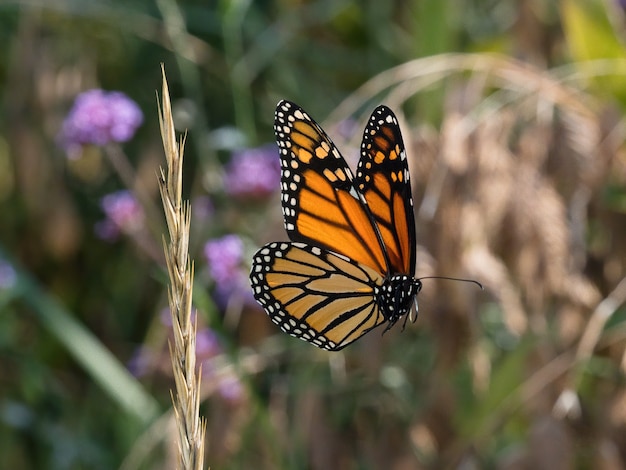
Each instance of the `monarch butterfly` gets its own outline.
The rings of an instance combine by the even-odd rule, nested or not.
[[[274,128],[281,158],[281,196],[284,224],[291,242],[276,242],[265,245],[254,256],[250,277],[255,299],[262,305],[272,321],[285,332],[323,349],[334,351],[340,350],[374,328],[386,322],[385,332],[410,311],[422,286],[421,280],[415,278],[416,243],[412,195],[406,154],[397,118],[389,108],[381,105],[374,110],[366,126],[361,147],[361,155],[355,178],[346,162],[327,134],[302,108],[288,101],[280,101],[276,107]]]

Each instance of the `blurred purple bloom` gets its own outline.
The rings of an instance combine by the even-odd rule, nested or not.
[[[335,124],[334,130],[342,139],[347,140],[353,138],[355,134],[358,130],[358,121],[352,118],[347,118]]]
[[[16,274],[15,270],[11,264],[3,260],[0,260],[0,290],[4,289],[8,289],[14,286],[16,279]]]
[[[217,239],[210,240],[205,244],[204,253],[208,263],[210,276],[219,285],[227,285],[232,283],[236,280],[240,273],[240,269],[243,258],[244,245],[240,237],[234,234],[229,234]]]
[[[101,146],[111,142],[124,142],[130,140],[143,121],[143,115],[137,104],[121,92],[106,92],[100,89],[93,89],[78,95],[72,108],[65,119],[60,135],[61,144],[71,156],[76,147],[88,144]]]
[[[152,364],[154,360],[154,354],[152,350],[143,346],[139,346],[134,352],[133,355],[128,362],[127,365],[129,372],[134,376],[139,378],[146,375],[150,371]]]
[[[223,310],[227,307],[231,297],[236,295],[246,304],[256,305],[247,278],[247,272],[243,267],[243,254],[244,246],[240,237],[233,234],[216,239],[210,240],[205,244],[204,253],[208,263],[209,274],[216,284],[214,294],[214,298],[219,308]]]
[[[244,396],[244,387],[239,378],[234,371],[225,370],[212,360],[205,360],[202,365],[202,372],[203,370],[202,380],[214,385],[217,392],[223,399],[231,404],[237,404]]]
[[[112,242],[118,239],[120,235],[120,231],[118,227],[109,219],[105,219],[97,222],[94,227],[94,231],[97,237],[103,240],[107,241]]]
[[[239,402],[243,398],[244,392],[243,386],[241,382],[237,376],[233,374],[234,375],[228,375],[219,380],[218,387],[218,391],[222,398],[229,402],[234,404]]]
[[[211,358],[221,353],[221,348],[218,336],[211,328],[204,328],[196,332],[196,355],[198,362],[202,362]]]
[[[144,213],[142,208],[132,193],[127,190],[123,190],[104,196],[101,201],[101,206],[107,218],[96,225],[96,233],[100,238],[111,241],[116,239],[121,232],[127,233],[131,233],[135,232],[143,226],[144,220]]]
[[[122,190],[117,192],[109,194],[103,197],[101,201],[101,206],[107,216],[120,228],[128,228],[139,227],[143,225],[144,217],[143,209],[142,209],[134,195],[129,190]]]
[[[262,146],[235,152],[226,168],[226,173],[224,177],[224,186],[227,193],[236,197],[267,197],[279,188],[280,178],[280,162],[278,148],[275,144],[267,144]]]

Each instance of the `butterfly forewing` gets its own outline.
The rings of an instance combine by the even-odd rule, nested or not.
[[[374,218],[383,241],[393,272],[413,276],[415,272],[415,258],[416,252],[414,215],[409,173],[405,149],[397,119],[391,110],[385,106],[379,106],[372,114],[366,127],[361,148],[361,155],[355,181],[357,188],[363,195]]]
[[[287,101],[281,101],[277,107],[275,117],[275,131],[281,158],[281,186],[284,221],[289,238],[295,242],[302,242],[323,247],[346,256],[358,263],[366,265],[381,273],[389,272],[386,255],[372,218],[368,211],[365,200],[356,188],[351,171],[332,141],[323,130],[308,114],[295,104]]]
[[[386,321],[376,301],[383,279],[379,273],[346,257],[331,252],[322,248],[300,243],[275,242],[267,245],[258,251],[253,260],[253,268],[250,276],[255,298],[264,308],[270,317],[284,332],[309,342],[321,348],[334,351],[343,348],[373,328]]]

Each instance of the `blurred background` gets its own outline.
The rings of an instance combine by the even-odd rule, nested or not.
[[[170,394],[173,384],[167,344],[171,336],[162,240],[166,232],[155,173],[165,161],[159,133],[156,94],[161,88],[161,62],[167,72],[178,131],[187,131],[184,186],[192,205],[191,251],[196,273],[194,296],[198,326],[197,358],[203,369],[201,414],[208,420],[206,463],[214,469],[545,469],[626,468],[626,158],[624,152],[626,89],[626,4],[617,0],[417,0],[137,1],[7,0],[0,2],[0,316],[0,467],[26,469],[169,469],[175,466],[177,449]],[[425,279],[417,322],[382,335],[376,330],[339,353],[328,353],[279,332],[252,298],[247,277],[252,254],[265,242],[286,239],[280,211],[278,155],[272,130],[274,107],[281,98],[297,102],[324,126],[354,167],[366,118],[378,103],[388,104],[400,118],[411,170],[418,238],[417,274],[473,278],[485,284],[484,292],[470,284]]]

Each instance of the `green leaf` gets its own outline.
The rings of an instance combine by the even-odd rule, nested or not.
[[[46,292],[32,277],[13,263],[0,248],[0,259],[8,260],[14,267],[16,274],[16,281],[12,289],[15,300],[20,299],[31,308],[44,327],[48,329],[86,371],[122,408],[145,424],[151,422],[157,415],[159,407],[156,401],[129,372],[123,364],[84,326],[53,297]]]
[[[623,84],[626,71],[626,50],[616,33],[608,15],[605,2],[598,0],[563,0],[561,9],[563,21],[563,27],[572,58],[577,62],[577,67],[591,78],[591,83],[600,91],[608,92],[620,98],[626,104],[626,95]],[[603,59],[610,59],[602,65],[596,61]]]

